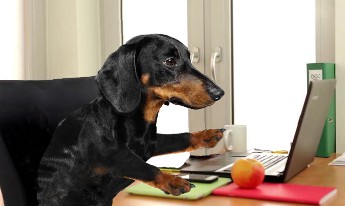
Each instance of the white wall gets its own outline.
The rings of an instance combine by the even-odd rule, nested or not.
[[[123,35],[124,43],[134,36],[145,34],[158,33],[169,35],[179,40],[183,43],[187,45],[187,0],[182,0],[123,0]],[[176,133],[188,131],[188,110],[183,107],[171,104],[168,106],[163,106],[158,115],[157,128],[159,133]]]
[[[24,4],[22,0],[12,0],[10,1],[0,1],[0,25],[1,29],[0,48],[0,79],[24,79],[24,33],[23,4]]]
[[[337,83],[336,98],[336,106],[337,104],[336,113],[336,118],[337,150],[338,153],[345,153],[345,129],[344,124],[345,126],[345,25],[344,21],[345,21],[345,0],[335,0],[335,50],[336,72]]]

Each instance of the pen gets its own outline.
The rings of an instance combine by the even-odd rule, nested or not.
[[[180,169],[174,168],[160,168],[161,171],[174,173],[179,172],[180,172]]]

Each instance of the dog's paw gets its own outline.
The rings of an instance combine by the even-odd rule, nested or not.
[[[195,187],[195,186],[186,180],[180,177],[173,175],[168,174],[166,173],[160,172],[156,177],[155,181],[153,186],[154,186],[162,190],[164,193],[169,194],[176,196],[177,196],[190,191],[192,189],[191,188]]]
[[[191,147],[192,149],[196,149],[201,147],[210,148],[214,147],[222,138],[223,136],[224,129],[209,129],[207,130],[201,131],[193,133],[191,133],[191,140],[190,138]]]

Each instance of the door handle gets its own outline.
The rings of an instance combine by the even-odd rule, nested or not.
[[[215,83],[216,81],[216,63],[220,62],[222,58],[222,54],[221,49],[220,47],[215,47],[213,50],[212,55],[211,53],[210,69],[211,74],[211,78]]]
[[[199,62],[200,58],[200,54],[199,49],[198,47],[194,47],[191,52],[190,57],[191,63],[195,63]]]

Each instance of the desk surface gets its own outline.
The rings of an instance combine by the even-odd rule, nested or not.
[[[212,195],[202,199],[194,201],[168,199],[130,195],[124,192],[120,192],[113,200],[113,205],[116,206],[120,205],[133,206],[143,205],[158,206],[206,206],[210,205],[225,206],[235,205],[248,206],[265,206],[288,205],[297,205],[295,204],[284,203],[278,202],[266,201],[238,198],[214,196]],[[341,206],[345,205],[345,167],[339,166],[328,166],[328,163],[332,161],[336,156],[334,155],[329,158],[315,158],[314,162],[311,165],[288,182],[290,183],[323,186],[330,186],[338,188],[337,196],[327,203],[327,205],[334,206]]]

